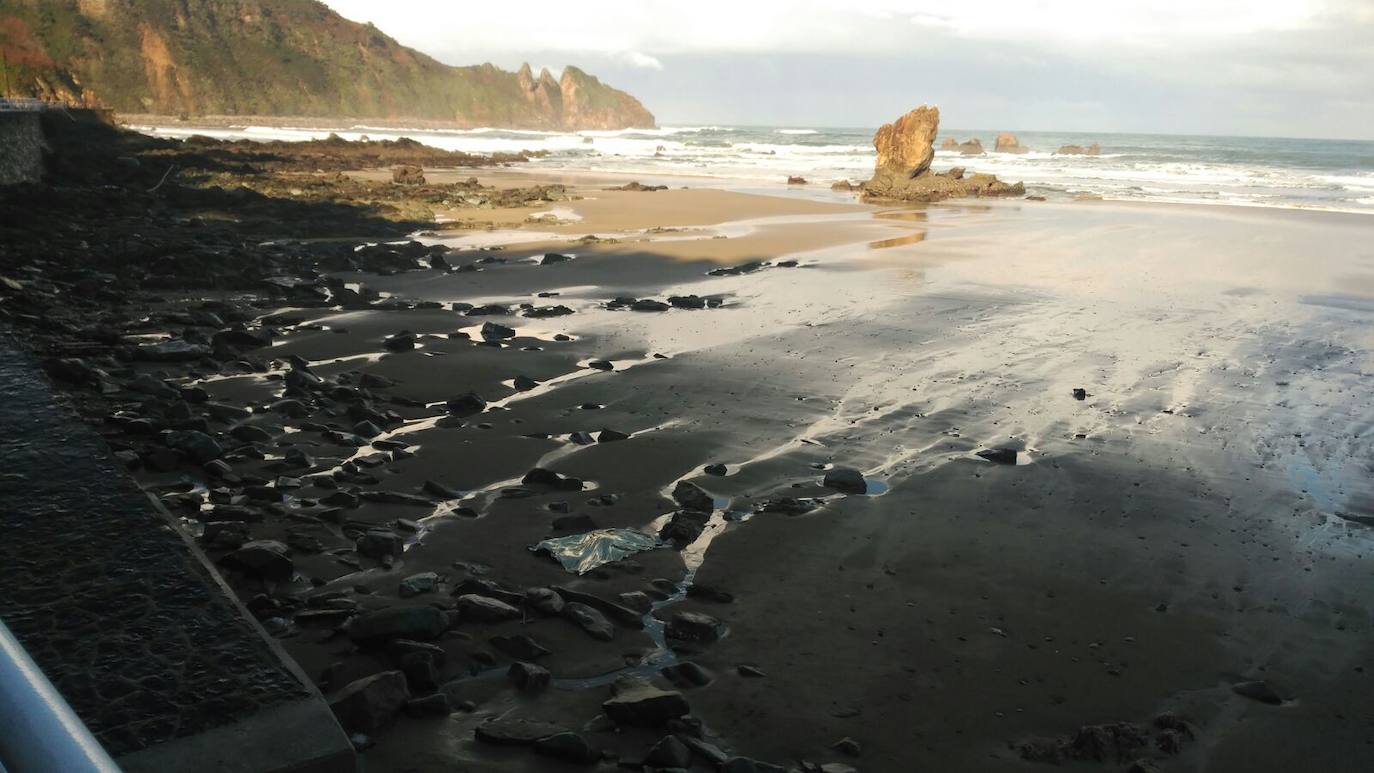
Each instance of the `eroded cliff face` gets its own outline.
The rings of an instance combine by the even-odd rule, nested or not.
[[[7,95],[40,97],[87,105],[103,105],[125,113],[287,116],[435,121],[466,127],[484,126],[560,130],[653,127],[654,117],[634,98],[571,66],[557,79],[545,69],[536,77],[527,65],[515,74],[489,65],[451,67],[398,43],[375,28],[346,20],[316,0],[0,0],[0,50],[6,58]]]

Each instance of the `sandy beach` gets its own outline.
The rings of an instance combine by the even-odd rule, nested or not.
[[[430,508],[368,502],[345,516],[353,527],[414,519],[423,529],[389,567],[341,562],[329,550],[296,565],[326,583],[313,594],[354,593],[362,609],[400,604],[398,581],[429,570],[441,577],[437,602],[491,583],[507,592],[560,585],[618,603],[656,597],[651,619],[701,612],[723,626],[718,642],[663,642],[661,630],[622,624],[602,643],[558,616],[462,625],[443,637],[442,692],[473,710],[440,719],[403,721],[368,753],[370,770],[545,770],[546,759],[473,741],[473,728],[495,717],[556,722],[631,760],[662,736],[661,730],[613,731],[595,720],[616,675],[676,676],[708,743],[775,764],[840,761],[868,770],[1027,770],[1028,742],[1074,739],[1082,727],[1131,723],[1084,757],[1113,769],[1139,757],[1167,759],[1170,770],[1366,769],[1371,762],[1368,612],[1358,595],[1367,567],[1369,507],[1366,379],[1372,224],[1364,216],[1204,207],[982,201],[898,208],[696,189],[645,193],[604,191],[591,179],[533,239],[502,230],[425,241],[462,247],[447,262],[481,270],[346,276],[393,297],[440,305],[380,311],[303,310],[269,353],[275,361],[301,356],[321,378],[383,376],[406,421],[373,441],[399,441],[405,459],[333,446],[303,432],[284,435],[277,445],[302,447],[320,468],[370,457],[384,489],[417,493],[434,480],[462,497]],[[528,548],[555,533],[622,528],[656,531],[677,508],[670,494],[681,480],[697,484],[714,502],[704,533],[679,551],[661,547],[577,577]],[[378,662],[305,625],[286,645],[307,669],[341,684],[377,670]],[[518,633],[542,644],[554,687],[532,698],[504,678],[510,657],[492,649],[492,638]],[[280,397],[280,382],[256,374],[204,382],[212,397],[264,409]],[[574,313],[548,319],[456,314],[451,304],[564,304]],[[611,311],[606,301],[692,295],[721,301],[719,308]],[[488,401],[485,413],[435,425],[444,401],[471,392]],[[533,467],[584,480],[580,493],[518,486]],[[846,495],[820,484],[831,467],[861,470],[871,493]],[[778,497],[814,498],[819,507],[800,516],[762,510]],[[1232,689],[1250,680],[1270,684],[1280,705],[1267,705]],[[388,353],[383,341],[404,329],[417,334],[416,350]],[[574,433],[609,429],[629,439],[581,445]],[[996,464],[974,454],[982,449],[1014,449],[1016,464]],[[484,321],[513,327],[514,337],[480,341]],[[521,224],[538,211],[491,212],[492,223]],[[689,661],[702,669],[704,687],[670,670]],[[1162,715],[1187,718],[1183,730],[1152,724]],[[517,375],[542,382],[525,392],[510,386]],[[306,483],[292,499],[328,496]],[[849,737],[858,758],[831,747]],[[539,266],[549,251],[573,260]]]
[[[249,608],[328,698],[372,771],[604,769],[950,771],[1090,769],[1146,771],[1367,770],[1372,763],[1369,610],[1362,600],[1374,514],[1366,439],[1374,220],[1357,214],[1216,206],[972,198],[931,204],[877,205],[823,186],[701,186],[697,179],[642,179],[662,190],[624,190],[626,176],[545,172],[408,146],[325,143],[259,157],[253,147],[127,139],[147,158],[128,199],[109,199],[99,186],[32,200],[29,217],[6,220],[6,315],[135,476],[199,542]],[[426,183],[395,185],[391,170],[319,171],[323,151],[333,170],[370,153],[420,154]],[[577,538],[626,550],[569,570],[547,553]],[[185,187],[151,191],[166,164],[187,167]],[[220,172],[224,156],[266,166],[252,174]],[[111,310],[89,320],[81,297],[111,297]],[[146,273],[146,255],[174,249],[184,257]],[[93,281],[60,271],[65,264],[105,268]],[[52,264],[27,262],[35,244],[55,251]],[[434,169],[445,158],[477,168]]]

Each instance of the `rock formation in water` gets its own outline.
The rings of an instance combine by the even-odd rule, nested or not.
[[[996,137],[994,151],[1004,153],[1020,154],[1028,152],[1030,149],[1020,144],[1018,138],[1013,134],[1008,132],[998,133]]]
[[[316,0],[0,0],[0,52],[6,60],[5,95],[38,97],[132,113],[192,116],[278,116],[432,122],[461,127],[493,126],[550,130],[613,129],[655,126],[654,117],[636,99],[569,65],[557,79],[545,69],[536,76],[526,65],[516,74],[488,64],[455,68],[402,45],[373,26],[347,20]]]
[[[1094,143],[1086,147],[1078,145],[1063,145],[1055,153],[1062,155],[1088,155],[1095,156],[1100,155],[1101,149],[1099,143]]]
[[[1007,184],[988,174],[966,175],[961,167],[942,173],[932,172],[930,165],[934,157],[933,141],[938,132],[939,107],[920,106],[892,123],[883,125],[875,134],[874,143],[877,153],[874,176],[862,186],[866,198],[910,201],[935,201],[954,197],[1023,195],[1023,183]]]
[[[973,138],[963,142],[962,143],[953,138],[946,138],[940,146],[941,150],[958,152],[963,155],[983,155],[985,152],[980,140]]]

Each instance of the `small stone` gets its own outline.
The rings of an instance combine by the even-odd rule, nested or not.
[[[406,351],[414,349],[416,344],[416,336],[412,333],[408,331],[402,331],[385,340],[384,345],[386,349],[395,352]]]
[[[684,480],[678,482],[672,492],[672,497],[683,509],[707,513],[713,512],[715,508],[713,497],[695,484]]]
[[[351,620],[348,625],[348,635],[353,641],[363,643],[382,642],[397,639],[409,639],[430,640],[438,638],[448,625],[448,620],[443,611],[431,606],[399,606],[362,613]]]
[[[1016,465],[1018,453],[1015,449],[999,448],[1001,449],[986,449],[978,451],[976,455],[990,462],[1006,465]]]
[[[476,414],[485,410],[487,404],[485,400],[474,393],[470,392],[459,397],[448,400],[446,405],[449,412],[454,415],[463,416]]]
[[[527,607],[543,614],[550,615],[556,615],[561,614],[565,607],[565,601],[557,592],[549,588],[529,588],[524,593],[523,603]]]
[[[835,468],[826,472],[823,481],[823,486],[850,494],[864,494],[867,490],[867,483],[863,475],[860,471],[850,468]]]
[[[517,375],[513,381],[514,388],[518,391],[528,391],[533,389],[540,385],[539,381],[523,375]]]
[[[631,310],[645,312],[659,312],[666,311],[671,308],[669,304],[653,299],[639,299],[630,304]]]
[[[378,559],[400,556],[404,548],[404,537],[388,529],[382,528],[373,528],[364,533],[356,542],[356,551],[362,555]]]
[[[613,696],[602,704],[603,710],[609,718],[620,724],[653,727],[662,726],[672,719],[687,715],[690,711],[690,706],[680,692],[662,690],[641,680],[626,679],[616,683]]]
[[[509,339],[515,337],[516,331],[510,327],[489,321],[483,323],[478,334],[486,341],[495,341]]]
[[[259,540],[246,543],[240,548],[225,556],[220,563],[245,573],[262,579],[276,581],[289,581],[294,574],[294,564],[288,555],[288,548],[284,543],[273,540]]]
[[[541,755],[571,763],[587,764],[598,761],[601,757],[601,753],[590,745],[582,736],[572,732],[561,732],[539,740],[534,746],[534,751]]]
[[[603,428],[596,436],[597,442],[602,443],[621,441],[629,439],[631,437],[629,434],[611,429]]]
[[[450,500],[461,499],[463,496],[462,492],[433,480],[426,480],[421,489],[426,493],[443,500]]]
[[[665,667],[660,670],[661,674],[676,686],[683,687],[700,687],[710,684],[714,678],[710,672],[696,663],[688,661]]]
[[[610,361],[597,359],[599,360],[592,360],[587,363],[587,367],[594,369],[605,371],[610,371],[614,370],[614,366]]]
[[[223,455],[223,449],[215,439],[202,432],[194,430],[172,430],[163,433],[162,439],[166,446],[181,451],[197,463],[203,464]]]
[[[476,594],[465,594],[458,597],[456,602],[457,608],[463,620],[468,620],[476,622],[497,622],[514,619],[518,619],[523,616],[519,609],[497,599]]]
[[[830,748],[852,757],[858,757],[861,753],[861,744],[848,736],[832,744]]]
[[[691,752],[683,743],[673,736],[669,735],[664,737],[653,746],[646,755],[644,761],[647,766],[659,768],[687,768],[691,760]]]
[[[548,687],[551,682],[551,673],[547,669],[532,663],[519,661],[512,664],[508,670],[508,676],[518,689],[529,691],[537,691]]]
[[[540,261],[540,265],[550,265],[565,262],[572,260],[571,256],[557,253],[546,253]]]
[[[1270,705],[1279,705],[1283,703],[1283,698],[1266,681],[1247,681],[1233,685],[1233,692],[1244,697]]]
[[[614,626],[601,612],[583,603],[574,602],[566,604],[563,612],[564,616],[571,620],[594,638],[604,641],[611,641],[614,637]]]
[[[696,612],[679,612],[674,614],[665,626],[665,637],[681,641],[709,643],[719,639],[725,628],[721,621],[709,615]]]
[[[399,671],[386,671],[350,683],[331,697],[328,704],[346,730],[373,734],[387,726],[408,700],[409,693],[404,675]]]
[[[724,476],[728,474],[728,469],[726,465],[717,463],[717,464],[706,465],[703,469],[704,473],[714,476]]]
[[[513,718],[502,718],[483,723],[474,729],[474,735],[478,740],[496,745],[512,745],[529,746],[549,737],[567,732],[564,728],[552,723]]]
[[[742,676],[748,678],[762,678],[766,677],[766,673],[753,665],[742,664],[736,667],[737,673]]]
[[[1074,388],[1072,391],[1072,397],[1077,400],[1081,401],[1086,399],[1087,393],[1085,389],[1081,388]]]
[[[423,594],[432,592],[437,588],[439,580],[437,573],[431,571],[415,574],[407,577],[399,583],[398,592],[401,598],[408,598]]]

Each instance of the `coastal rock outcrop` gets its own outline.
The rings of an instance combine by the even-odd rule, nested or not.
[[[953,197],[1023,195],[1025,191],[1023,183],[1007,184],[988,174],[965,174],[962,168],[943,173],[932,172],[930,165],[934,157],[934,139],[938,132],[939,112],[936,106],[919,106],[892,123],[883,125],[875,134],[874,143],[877,153],[874,176],[862,186],[866,198],[911,201],[937,201]]]
[[[961,142],[953,138],[947,138],[940,144],[940,150],[957,152],[963,155],[983,155],[985,152],[980,140],[974,138]]]
[[[1019,140],[1014,134],[1007,132],[1002,132],[996,137],[994,149],[996,152],[1007,153],[1020,154],[1028,152],[1029,148],[1020,144]]]
[[[1056,152],[1056,154],[1063,155],[1087,155],[1096,156],[1101,154],[1101,147],[1097,142],[1085,147],[1073,144],[1061,146]]]

